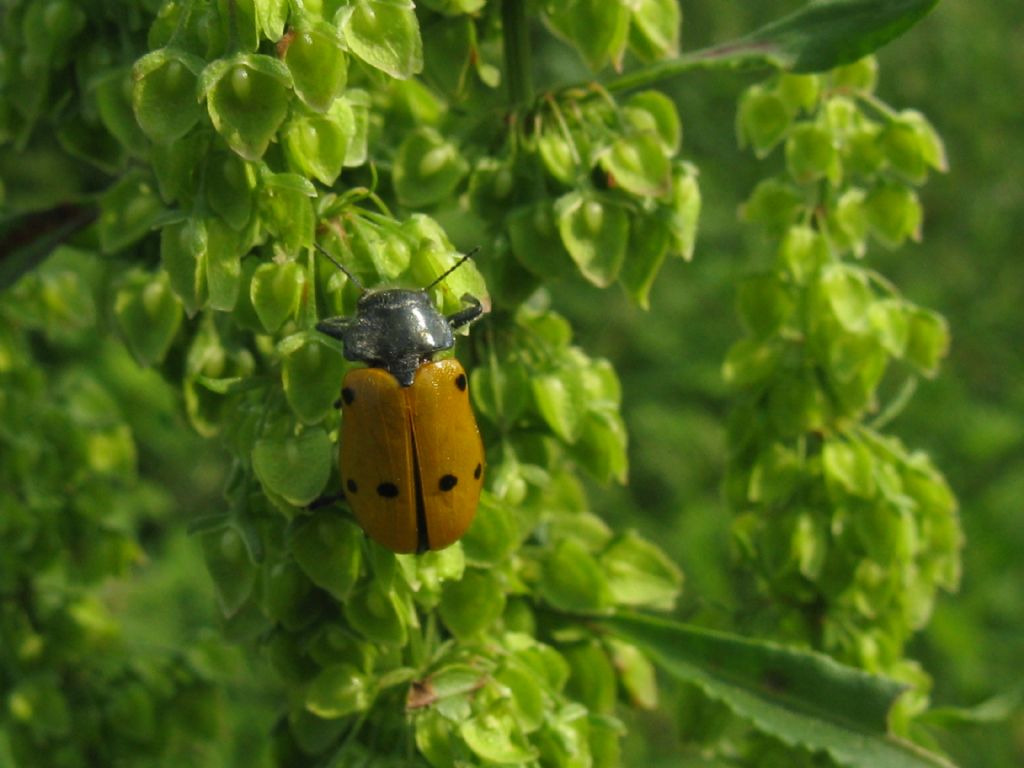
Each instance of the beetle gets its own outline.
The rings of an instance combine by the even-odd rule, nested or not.
[[[468,254],[424,289],[387,288],[367,291],[348,270],[317,244],[317,248],[348,276],[361,291],[355,315],[328,318],[317,323],[317,330],[342,342],[346,359],[365,363],[367,367],[350,370],[343,379],[341,394],[342,423],[339,456],[342,490],[361,527],[377,542],[398,553],[421,553],[450,546],[466,532],[475,515],[483,482],[485,460],[482,439],[470,404],[467,374],[456,358],[434,360],[436,354],[454,347],[454,330],[472,322],[485,311],[479,299],[466,293],[461,299],[467,306],[446,317],[433,304],[427,292],[465,262],[472,254]]]

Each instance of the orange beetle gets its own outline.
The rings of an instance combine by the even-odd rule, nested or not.
[[[461,298],[469,306],[447,318],[436,309],[426,292],[468,259],[468,255],[423,290],[391,289],[368,291],[343,267],[321,249],[362,290],[355,317],[331,317],[316,324],[319,331],[342,341],[346,360],[365,362],[369,367],[350,371],[342,383],[342,422],[340,468],[343,492],[359,523],[372,539],[398,553],[420,553],[449,546],[463,535],[474,518],[483,482],[484,460],[483,444],[470,403],[467,375],[457,359],[432,360],[436,353],[454,347],[453,330],[478,318],[484,311],[479,300],[467,294]]]

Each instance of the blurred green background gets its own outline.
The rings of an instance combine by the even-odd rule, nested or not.
[[[947,0],[907,35],[880,51],[879,95],[896,109],[913,108],[924,112],[946,141],[950,172],[932,176],[920,192],[926,215],[922,241],[891,253],[875,248],[865,257],[912,299],[947,316],[954,341],[937,379],[922,382],[907,408],[888,428],[909,446],[930,452],[959,497],[967,542],[960,593],[941,597],[930,626],[908,649],[935,678],[933,706],[972,706],[995,695],[1019,690],[1024,677],[1024,274],[1024,115],[1020,83],[1024,81],[1024,49],[1012,42],[1024,37],[1024,4],[1008,0],[961,4]],[[720,492],[725,455],[724,419],[730,403],[719,373],[722,357],[740,331],[733,308],[735,278],[765,260],[768,244],[737,220],[736,210],[762,175],[782,162],[778,152],[762,163],[739,151],[731,127],[738,93],[760,74],[696,73],[667,85],[679,105],[684,124],[684,155],[700,166],[704,208],[694,263],[670,263],[652,293],[650,313],[644,314],[624,301],[574,289],[555,300],[577,323],[581,344],[614,360],[623,382],[625,410],[631,441],[630,487],[592,497],[616,527],[634,526],[664,545],[687,573],[684,614],[710,622],[728,614],[733,595],[727,556],[729,516]],[[727,39],[803,4],[773,0],[757,3],[684,3],[683,48],[690,49]],[[1024,719],[1019,703],[1012,721],[958,728],[942,741],[963,766],[1024,766]],[[647,737],[670,726],[668,720],[647,731]]]
[[[926,214],[923,241],[892,253],[874,250],[866,258],[914,300],[946,315],[955,341],[939,378],[922,383],[909,406],[889,428],[910,446],[931,452],[958,495],[968,542],[961,593],[941,598],[930,627],[910,649],[935,678],[934,704],[969,706],[1013,689],[1024,677],[1024,525],[1017,524],[1024,496],[1024,263],[1017,250],[1024,242],[1024,46],[1024,3],[1015,0],[963,3],[947,0],[919,26],[880,53],[880,96],[895,107],[923,110],[946,141],[951,171],[931,179],[921,192]],[[661,544],[685,568],[687,583],[682,618],[724,624],[733,610],[733,585],[728,556],[729,514],[719,491],[725,463],[724,422],[730,403],[719,372],[724,353],[741,332],[732,306],[735,280],[767,256],[770,245],[736,219],[737,207],[780,157],[761,162],[738,150],[732,128],[737,97],[758,73],[694,73],[665,86],[679,104],[684,126],[684,155],[699,166],[705,204],[695,261],[668,263],[646,314],[615,293],[600,293],[581,284],[564,285],[553,295],[554,305],[574,320],[580,345],[613,361],[622,379],[631,441],[630,486],[595,490],[592,502],[615,528],[636,527]],[[149,374],[131,376],[119,368],[109,379],[120,386],[140,442],[140,472],[161,482],[173,496],[166,519],[154,519],[143,533],[149,559],[130,583],[111,585],[106,596],[124,618],[128,637],[141,645],[186,645],[216,636],[214,600],[197,545],[182,530],[188,518],[219,511],[224,458],[217,446],[189,435],[172,398]],[[230,653],[221,670],[227,680],[223,715],[230,737],[196,765],[264,766],[266,737],[274,718],[274,692],[259,682],[271,679],[269,671]],[[684,3],[683,47],[690,49],[733,37],[804,3],[776,0],[742,3]],[[962,766],[1024,766],[1024,713],[1005,723],[965,726],[943,740]],[[668,700],[662,713],[631,721],[625,765],[681,765]],[[548,73],[560,80],[578,79],[581,67],[560,44],[539,30],[536,37]]]

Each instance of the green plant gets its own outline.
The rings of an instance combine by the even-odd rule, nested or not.
[[[940,146],[919,116],[890,116],[858,79],[871,65],[852,63],[912,25],[932,2],[819,1],[730,45],[678,56],[679,8],[672,2],[459,2],[230,0],[147,3],[49,1],[5,8],[0,110],[5,206],[16,214],[72,199],[98,208],[96,223],[77,240],[99,270],[94,310],[68,313],[88,327],[114,328],[133,356],[178,386],[193,429],[221,441],[230,458],[223,510],[191,520],[217,595],[227,637],[268,660],[284,693],[273,756],[280,765],[619,764],[618,691],[640,707],[657,706],[653,662],[783,741],[823,751],[847,765],[942,765],[943,760],[890,733],[885,719],[900,687],[797,650],[630,617],[628,609],[671,610],[683,574],[654,544],[629,531],[614,532],[590,510],[580,477],[624,483],[628,472],[620,386],[613,365],[574,344],[572,324],[550,308],[549,286],[582,281],[602,289],[618,284],[642,308],[666,258],[693,256],[701,199],[696,166],[682,159],[682,126],[674,104],[651,85],[687,70],[744,64],[807,72],[851,65],[822,79],[786,74],[749,92],[740,106],[741,135],[761,153],[785,137],[789,172],[798,188],[773,180],[758,187],[747,214],[786,228],[779,267],[741,287],[741,311],[752,332],[726,360],[726,376],[747,393],[736,415],[733,498],[754,506],[736,525],[741,555],[758,564],[778,548],[780,565],[764,571],[769,610],[805,602],[842,628],[825,637],[752,625],[756,633],[814,645],[875,672],[902,672],[902,643],[924,616],[920,603],[820,606],[813,584],[835,561],[835,597],[873,558],[901,557],[902,575],[922,567],[920,601],[955,581],[957,536],[946,488],[930,465],[859,425],[889,355],[931,372],[942,350],[944,328],[936,316],[905,303],[878,277],[835,258],[862,246],[865,229],[894,244],[914,231],[915,201],[901,180],[920,181]],[[395,282],[424,287],[475,245],[482,253],[431,292],[439,307],[451,314],[465,292],[487,299],[491,316],[459,344],[487,445],[488,479],[476,522],[460,544],[425,556],[397,556],[365,539],[342,506],[309,505],[337,487],[334,400],[347,365],[336,342],[314,331],[318,319],[353,313],[357,289],[312,249],[317,241],[369,287]],[[54,744],[70,765],[121,758],[116,736],[95,748],[68,727],[35,727],[34,712],[60,708],[18,694],[36,668],[15,654],[4,659],[10,748],[26,765]],[[645,65],[606,82],[537,90],[529,37],[537,17],[595,72],[631,57]],[[882,554],[853,538],[824,554],[821,517],[852,499],[873,501]],[[48,298],[42,291],[6,298],[21,368],[38,377],[27,336],[58,321],[29,324],[23,314]],[[11,280],[46,254],[41,240],[13,238],[4,273]],[[945,526],[911,550],[887,514],[918,525],[918,508]],[[17,586],[12,622],[22,621],[40,596]],[[130,549],[145,507],[130,501],[122,541]],[[862,648],[879,631],[894,639],[878,664]],[[843,169],[855,161],[871,188],[842,187]],[[90,449],[59,464],[58,479],[104,452]],[[212,681],[188,658],[178,668],[204,692]],[[31,488],[38,474],[15,462],[11,486]],[[47,678],[73,661],[46,657],[36,665]],[[778,693],[789,688],[803,711],[794,721]],[[883,112],[877,131],[857,110],[859,103]],[[906,509],[907,484],[932,504]],[[152,697],[159,687],[142,676],[137,698]],[[834,693],[852,698],[848,710],[829,706]],[[841,96],[846,77],[862,102]],[[127,563],[105,563],[103,574],[121,572]],[[37,504],[27,490],[11,506]],[[848,615],[863,621],[844,635]],[[721,654],[738,659],[716,671]],[[764,516],[783,507],[784,523]],[[800,109],[817,117],[793,124]]]

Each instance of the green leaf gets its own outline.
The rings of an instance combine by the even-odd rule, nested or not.
[[[537,375],[533,376],[530,385],[538,411],[555,434],[567,443],[574,443],[580,435],[585,409],[582,382],[576,370],[566,368],[556,372]]]
[[[659,91],[651,90],[633,94],[622,106],[622,114],[638,132],[653,132],[659,137],[664,153],[670,157],[678,153],[682,140],[682,127],[676,106],[669,97]],[[673,8],[676,3],[672,0]]]
[[[513,254],[522,266],[538,277],[550,279],[563,278],[577,274],[577,268],[562,242],[553,212],[551,203],[547,200],[541,200],[529,206],[519,208],[511,212],[506,220],[506,224]]]
[[[357,167],[362,165],[367,161],[368,151],[369,119],[369,95],[363,90],[349,89],[345,94],[342,100],[350,107],[354,120],[354,133],[349,142],[347,149],[344,163],[344,167]]]
[[[434,708],[426,708],[414,719],[416,748],[429,765],[435,768],[443,766],[454,766],[458,757],[465,757],[467,749],[452,731],[451,722]]]
[[[297,255],[300,249],[312,246],[316,219],[311,199],[316,193],[312,183],[298,174],[284,173],[263,173],[259,200],[260,209],[263,214],[263,223],[270,233],[274,235],[285,252],[293,256]]]
[[[673,171],[672,192],[668,210],[668,221],[673,243],[670,252],[688,261],[692,258],[696,243],[699,219],[702,206],[702,198],[698,181],[696,168],[686,162],[676,166]]]
[[[356,132],[355,118],[351,108],[344,100],[337,100],[325,116],[296,116],[288,122],[284,130],[284,145],[291,164],[306,176],[312,176],[328,186],[333,184],[342,171],[350,141]]]
[[[612,655],[613,665],[617,672],[621,683],[628,695],[631,704],[636,707],[654,711],[658,706],[658,690],[655,667],[651,662],[637,647],[609,637],[606,642]]]
[[[677,0],[636,0],[628,4],[631,11],[631,21],[629,33],[629,47],[642,61],[651,61],[678,54],[682,10]]]
[[[616,538],[599,556],[599,561],[606,575],[611,593],[616,605],[645,606],[662,610],[671,610],[682,588],[683,574],[661,549],[631,531]]]
[[[530,391],[529,374],[525,365],[517,361],[510,361],[503,363],[477,367],[472,371],[470,392],[478,413],[499,425],[508,425],[514,423],[522,414],[530,402]]]
[[[936,131],[921,113],[909,110],[901,113],[886,123],[878,139],[879,147],[888,161],[890,168],[912,184],[921,184],[926,180],[929,167],[946,171],[947,163],[944,146]]]
[[[223,26],[228,35],[229,44],[236,46],[240,50],[251,52],[257,49],[259,42],[259,29],[254,0],[216,0],[217,10]],[[237,36],[237,43],[230,38]]]
[[[401,599],[397,594],[377,583],[370,583],[352,594],[344,605],[345,617],[355,630],[372,642],[389,645],[404,645],[408,639],[406,621]]]
[[[553,177],[569,187],[574,184],[581,170],[581,159],[568,140],[557,128],[545,131],[537,138],[537,148],[541,159],[548,173]]]
[[[459,727],[460,735],[472,751],[481,758],[492,763],[501,764],[521,764],[536,758],[536,751],[513,732],[511,720],[507,717],[485,714],[463,722]]]
[[[372,699],[367,678],[350,664],[335,664],[322,669],[310,683],[305,693],[305,708],[316,716],[327,719],[341,718],[353,713],[363,711],[369,708]]]
[[[651,85],[693,69],[714,67],[765,66],[797,72],[821,72],[856,61],[901,35],[919,21],[937,4],[937,0],[813,0],[800,9],[739,39],[722,43],[632,71],[605,84],[609,90],[616,91]]]
[[[776,84],[776,91],[786,104],[792,114],[796,114],[802,110],[810,113],[818,103],[820,91],[820,78],[814,75],[800,75],[785,73],[780,75]]]
[[[603,483],[613,481],[623,484],[627,482],[628,474],[627,436],[624,422],[617,410],[602,409],[589,411],[585,416],[580,437],[571,448],[572,455],[588,471]]]
[[[188,133],[201,117],[202,111],[195,98],[198,76],[204,64],[202,60],[183,51],[172,48],[162,48],[145,55],[135,63],[132,75],[134,80],[132,103],[136,118],[143,131],[154,143],[167,144],[175,141]]]
[[[619,280],[631,298],[643,309],[649,309],[649,297],[650,291],[672,245],[672,234],[664,220],[660,217],[638,215],[632,221],[627,258],[624,263],[619,275]]]
[[[762,731],[788,744],[824,751],[842,765],[869,768],[953,768],[947,759],[888,733],[888,713],[906,686],[844,666],[824,655],[683,624],[631,614],[621,614],[613,617],[593,619],[596,625],[642,649],[657,666],[677,680],[695,684],[708,696],[722,702]]]
[[[670,191],[671,169],[669,160],[663,150],[660,138],[654,133],[639,133],[618,138],[600,157],[601,165],[610,176],[610,184],[638,196],[663,197]]]
[[[289,0],[253,0],[256,21],[260,30],[265,37],[273,41],[278,41],[282,36],[289,11]]]
[[[878,185],[868,193],[863,205],[869,228],[874,237],[888,248],[897,248],[909,237],[914,240],[919,240],[923,213],[918,197],[913,190],[895,183]]]
[[[209,113],[214,126],[232,149],[247,160],[256,161],[260,159],[286,116],[291,95],[292,80],[291,73],[281,62],[268,56],[252,54],[243,54],[227,59],[218,59],[207,66],[200,76],[198,87],[201,96],[206,98]]]
[[[869,311],[876,301],[865,273],[858,268],[845,265],[833,264],[825,267],[821,272],[818,286],[826,303],[841,326],[850,333],[861,333],[867,331],[869,324]]]
[[[789,174],[798,184],[810,184],[824,177],[837,186],[842,176],[842,166],[832,133],[825,128],[812,123],[802,123],[794,127],[787,137],[785,148],[786,162]]]
[[[260,482],[271,492],[296,506],[303,506],[315,500],[323,490],[329,477],[333,454],[330,439],[322,429],[310,429],[295,437],[277,438],[261,438],[255,442],[252,452],[253,468]]]
[[[209,305],[216,310],[229,311],[234,309],[238,296],[241,280],[241,257],[243,253],[243,244],[238,234],[219,218],[211,217],[204,221],[207,248],[205,253],[206,271],[206,283],[209,296]]]
[[[326,590],[340,602],[347,599],[361,572],[363,531],[346,519],[330,511],[320,510],[300,525],[291,537],[290,548],[298,564],[314,584]]]
[[[737,115],[737,136],[740,147],[744,147],[749,143],[758,158],[765,158],[785,136],[789,130],[792,117],[786,103],[778,94],[762,85],[758,84],[750,87],[743,94],[739,103]]]
[[[1024,708],[1024,683],[1018,683],[1009,689],[1001,692],[972,707],[938,707],[930,709],[919,716],[917,721],[937,725],[943,728],[954,726],[972,726],[982,724],[1004,724]]]
[[[198,174],[202,170],[207,150],[208,137],[196,130],[169,144],[154,144],[150,150],[150,158],[152,169],[157,181],[161,197],[167,202],[191,202],[195,196]]]
[[[479,668],[466,664],[454,663],[443,666],[435,670],[425,679],[421,680],[415,691],[411,691],[407,701],[407,707],[412,710],[435,706],[443,711],[451,704],[458,706],[453,700],[460,700],[465,704],[466,696],[477,692],[487,681],[487,675]]]
[[[619,62],[626,44],[629,30],[630,11],[624,0],[576,0],[572,3],[561,0],[549,0],[543,5],[545,18],[558,33],[571,42],[593,71],[599,70],[610,60]]]
[[[291,261],[283,263],[271,262],[261,264],[254,272],[250,286],[250,297],[253,308],[265,330],[269,333],[275,333],[287,319],[291,318],[297,310],[305,284],[306,271],[296,262]]]
[[[608,287],[617,277],[625,258],[629,234],[629,218],[624,209],[595,195],[572,192],[556,200],[556,217],[562,242],[585,278],[599,287]]]
[[[116,69],[93,79],[91,86],[94,90],[96,104],[102,123],[113,136],[127,149],[135,155],[144,155],[148,147],[148,142],[137,121],[132,106],[132,98],[133,84],[131,71],[127,67]]]
[[[314,590],[311,583],[291,558],[280,561],[265,560],[262,572],[261,604],[266,616],[290,630],[297,630],[309,625],[316,617],[316,610],[310,610]]]
[[[398,79],[406,79],[420,72],[423,66],[422,41],[413,3],[406,0],[358,0],[350,5],[344,6],[338,12],[337,21],[349,50],[356,56],[368,64]]]
[[[236,231],[240,231],[249,223],[254,205],[255,174],[251,165],[234,153],[226,152],[211,152],[207,157],[204,176],[207,201],[212,209]]]
[[[832,69],[827,76],[835,90],[857,93],[868,94],[873,92],[877,83],[878,69],[877,59],[873,56],[864,56],[864,57],[842,66]]]
[[[906,359],[928,376],[934,376],[937,372],[940,361],[947,354],[949,346],[949,330],[945,319],[937,313],[918,307],[907,310],[908,334],[906,352]]]
[[[454,144],[450,143],[436,130],[427,125],[408,134],[399,147],[393,170],[395,190],[402,204],[410,208],[418,208],[438,203],[450,196],[468,172],[469,166]]]
[[[827,487],[835,500],[841,501],[844,493],[865,498],[871,498],[875,492],[874,460],[871,454],[861,442],[829,439],[822,448],[822,466]]]
[[[570,672],[566,693],[573,699],[581,703],[594,713],[609,714],[614,712],[617,695],[617,682],[615,672],[607,653],[600,643],[592,641],[563,646],[558,650],[569,664]]]
[[[910,127],[915,133],[919,148],[924,161],[931,167],[939,171],[944,172],[948,170],[948,162],[944,144],[938,133],[923,114],[915,110],[904,110],[898,115],[898,119],[901,123]]]
[[[485,492],[481,498],[477,514],[473,523],[462,540],[466,562],[472,565],[494,565],[503,561],[518,547],[521,535],[515,514],[510,508],[495,501],[492,495]]]
[[[445,582],[439,612],[442,620],[455,637],[460,640],[467,640],[478,634],[491,628],[504,611],[505,605],[505,594],[500,581],[493,571],[477,569],[467,569],[460,580]]]
[[[282,365],[282,379],[286,398],[292,409],[302,422],[313,425],[323,419],[337,397],[345,370],[345,363],[341,355],[334,347],[313,338],[285,356]]]
[[[903,301],[896,299],[883,299],[871,304],[868,313],[870,326],[873,333],[886,351],[895,357],[903,357],[906,351],[909,332],[909,323],[907,315],[907,305]]]
[[[780,245],[779,252],[780,259],[798,283],[805,283],[811,279],[829,259],[828,245],[823,236],[811,227],[804,225],[793,225],[786,233]]]
[[[206,230],[202,220],[188,219],[182,222],[170,224],[161,229],[161,260],[163,268],[168,274],[171,288],[182,302],[187,313],[191,316],[206,303],[206,276],[204,267],[207,244]]]
[[[347,81],[347,58],[337,33],[331,25],[321,21],[316,21],[311,24],[300,23],[288,43],[283,59],[291,72],[296,93],[306,106],[318,113],[327,111],[344,89]]]
[[[761,44],[773,49],[773,56],[782,59],[785,67],[797,72],[818,72],[856,61],[901,35],[927,14],[938,0],[817,0],[745,38],[749,45]]]
[[[298,754],[300,760],[308,761],[310,755],[317,755],[324,752],[333,744],[337,743],[339,739],[351,726],[350,720],[343,718],[327,719],[321,718],[304,708],[295,707],[288,710],[287,723],[296,746],[291,748],[301,750]]]
[[[98,233],[102,250],[106,253],[116,253],[139,240],[172,217],[156,193],[151,176],[141,169],[135,169],[124,174],[119,181],[103,193],[100,199],[100,216],[98,222]]]
[[[117,291],[114,304],[114,311],[120,330],[137,361],[144,366],[151,366],[162,361],[175,337],[182,321],[182,308],[170,287],[167,275],[161,272],[155,276],[142,274]]]
[[[200,535],[206,566],[214,583],[215,593],[223,615],[227,618],[236,614],[251,594],[256,582],[257,570],[251,561],[241,535],[235,528],[224,528]]]
[[[577,539],[567,538],[560,541],[544,562],[540,591],[545,600],[557,609],[574,612],[592,612],[604,610],[612,603],[612,596],[602,568],[597,561]]]

